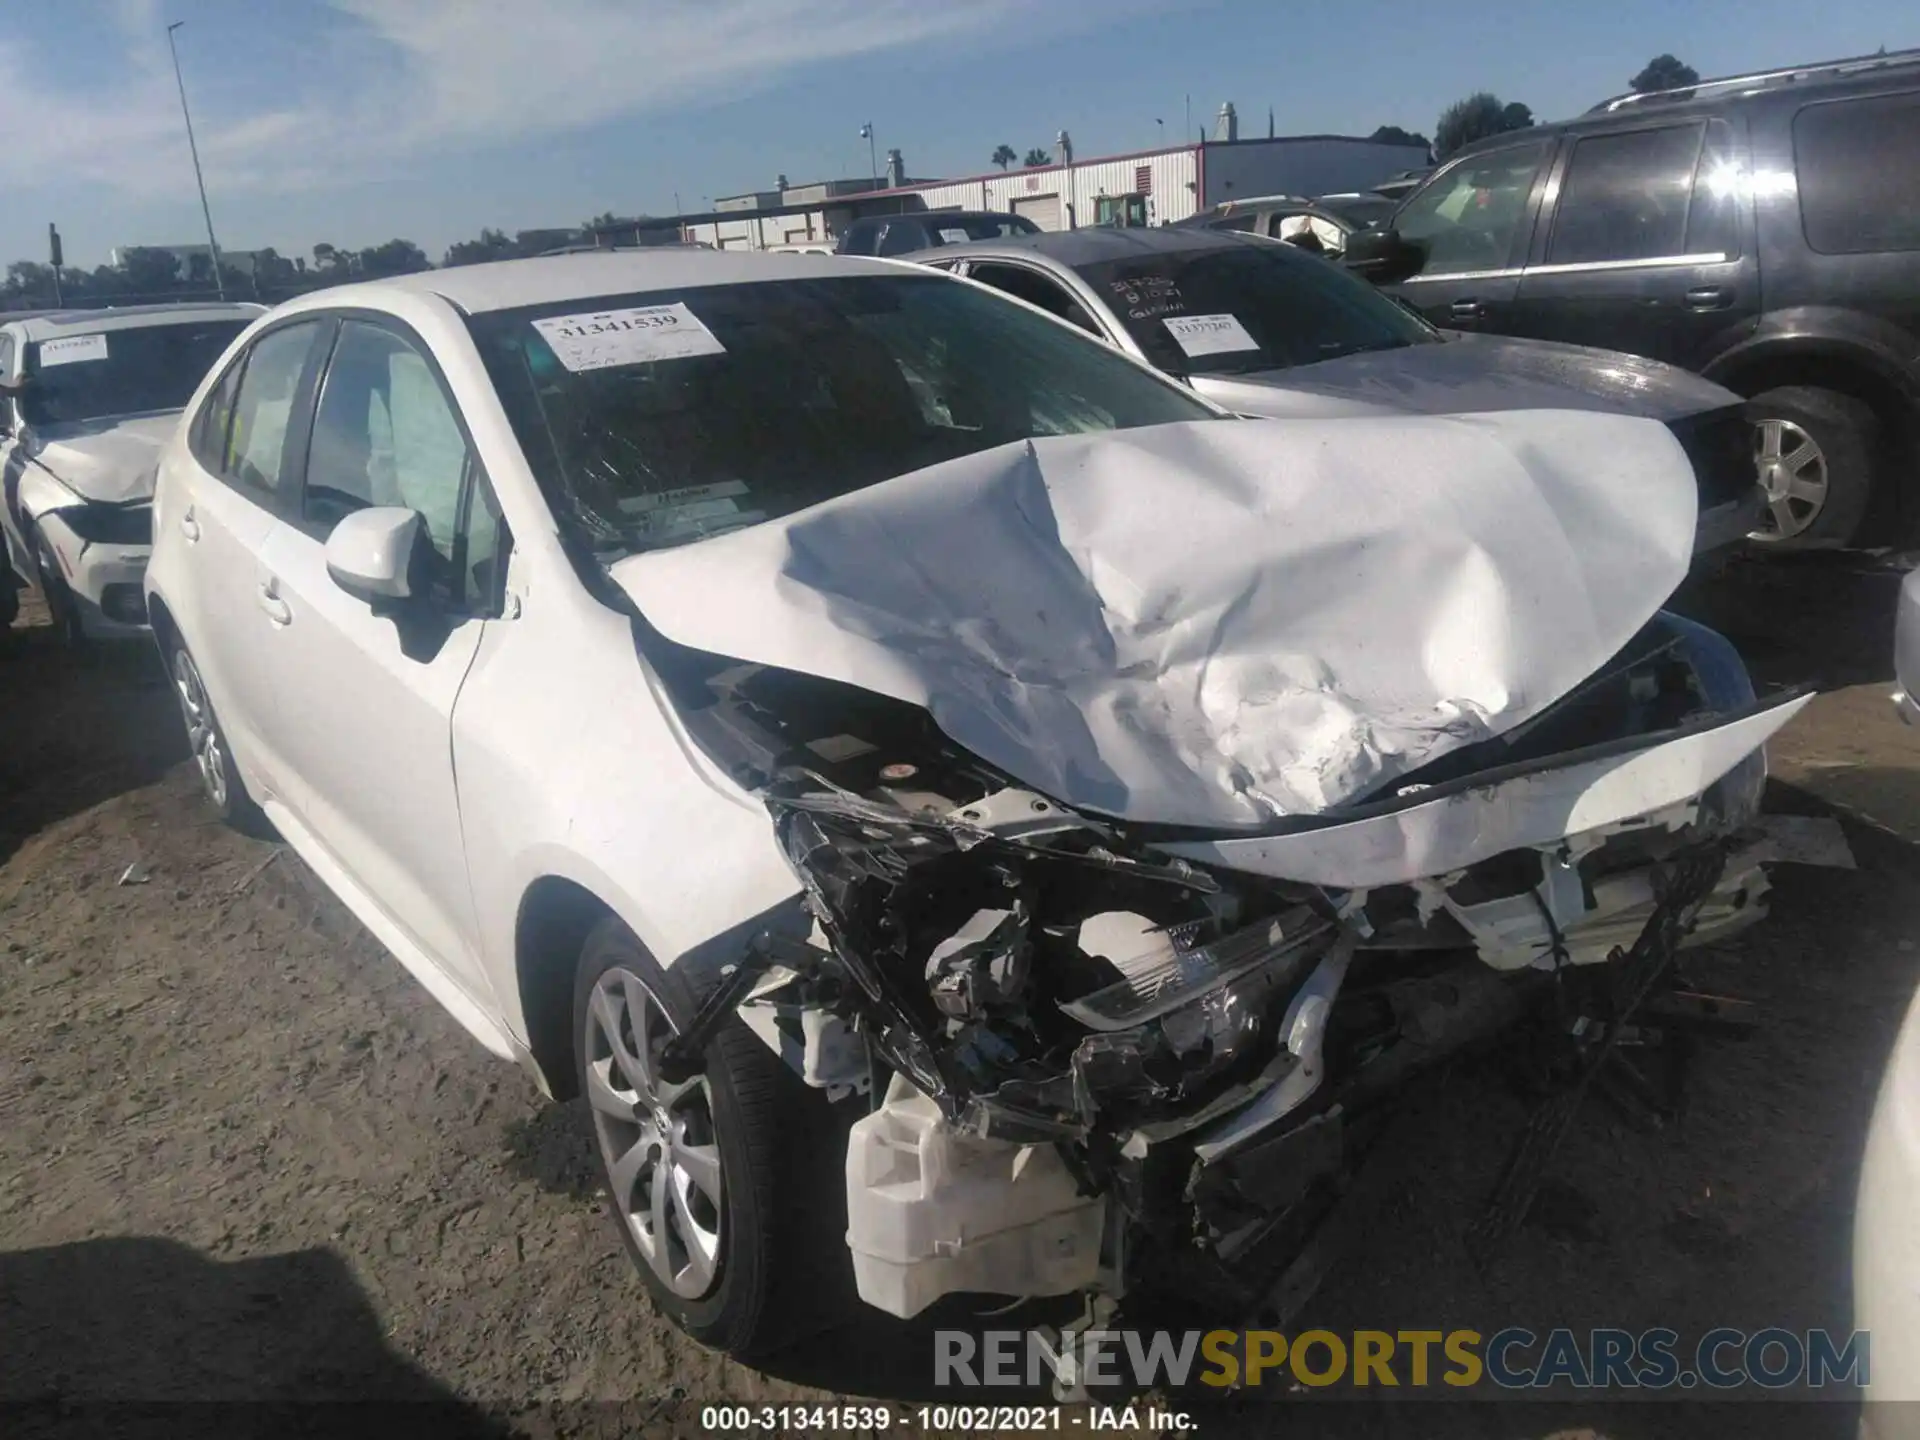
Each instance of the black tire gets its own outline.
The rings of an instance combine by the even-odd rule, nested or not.
[[[1770,423],[1798,430],[1817,447],[1819,464],[1824,468],[1824,499],[1817,504],[1781,493],[1777,485],[1770,489],[1769,517],[1752,539],[1764,549],[1780,552],[1843,548],[1861,542],[1877,493],[1883,461],[1883,428],[1873,408],[1851,395],[1812,386],[1784,386],[1764,392],[1748,402],[1747,413],[1755,423],[1756,455],[1762,455]],[[1763,484],[1768,479],[1762,458]]]
[[[180,639],[173,638],[166,652],[169,681],[181,710],[204,799],[224,823],[241,833],[258,838],[269,838],[273,833],[271,825],[248,792],[234,762],[232,752],[191,654]]]
[[[718,1257],[711,1280],[701,1294],[678,1293],[649,1260],[614,1184],[612,1155],[635,1128],[595,1106],[591,1066],[616,1064],[598,1037],[606,1021],[591,1014],[596,991],[614,971],[638,979],[675,1032],[689,1022],[697,1006],[681,973],[660,968],[624,923],[609,916],[588,935],[578,966],[573,1007],[576,1078],[589,1106],[611,1220],[658,1309],[699,1342],[741,1358],[764,1354],[832,1321],[852,1294],[851,1263],[845,1248],[844,1131],[837,1149],[829,1136],[841,1117],[781,1062],[736,1016],[728,1019],[706,1051],[706,1111],[711,1127],[704,1135],[718,1152],[723,1199],[718,1208]]]

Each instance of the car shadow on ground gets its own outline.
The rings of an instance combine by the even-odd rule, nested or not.
[[[323,1433],[501,1435],[510,1434],[387,1346],[382,1320],[339,1254],[321,1248],[224,1264],[167,1239],[129,1236],[0,1254],[0,1430],[7,1434],[276,1435]]]
[[[187,756],[185,733],[173,693],[153,645],[137,640],[69,646],[48,625],[37,625],[0,633],[0,862],[12,854],[25,840],[51,824],[125,792],[152,783]]]

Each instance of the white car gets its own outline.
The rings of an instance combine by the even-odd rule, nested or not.
[[[949,1292],[1086,1296],[1085,1313],[1175,1284],[1215,1307],[1250,1306],[1331,1206],[1402,1080],[1510,1026],[1632,1009],[1682,931],[1719,936],[1761,914],[1762,872],[1737,842],[1757,803],[1763,741],[1801,702],[1757,699],[1726,642],[1660,610],[1688,567],[1696,506],[1686,455],[1657,422],[1589,412],[1286,422],[1234,419],[1138,362],[981,286],[893,262],[673,251],[588,254],[437,271],[310,294],[253,326],[200,389],[161,463],[147,599],[210,801],[236,821],[260,813],[480,1044],[525,1066],[550,1095],[586,1094],[621,1235],[662,1309],[707,1343],[751,1354],[819,1304],[825,1260],[871,1304],[907,1317]],[[1550,1027],[1572,1064],[1603,1055],[1607,1025]]]
[[[1920,1436],[1920,1224],[1915,1223],[1920,1211],[1920,996],[1916,996],[1896,1039],[1878,1095],[1863,1158],[1855,1221],[1854,1266],[1855,1326],[1870,1336],[1871,1373],[1864,1433],[1880,1440]],[[1896,616],[1895,663],[1897,686],[1893,699],[1898,715],[1911,726],[1920,720],[1920,570],[1914,570],[1903,581]]]
[[[0,573],[0,630],[16,618],[18,584],[39,584],[57,623],[71,638],[143,635],[145,620],[141,581],[150,542],[148,499],[160,447],[174,427],[179,411],[212,364],[264,307],[250,304],[192,304],[49,312],[0,324],[0,530],[4,530],[7,565]]]

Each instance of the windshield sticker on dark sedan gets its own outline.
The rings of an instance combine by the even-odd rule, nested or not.
[[[1259,350],[1259,345],[1232,314],[1167,316],[1162,322],[1188,357],[1197,357],[1221,353]]]
[[[558,316],[532,321],[533,326],[545,339],[559,361],[568,371],[579,372],[656,361],[725,353],[725,347],[683,302],[670,304]]]
[[[41,369],[80,362],[108,359],[108,339],[104,333],[58,338],[39,342],[38,362]]]

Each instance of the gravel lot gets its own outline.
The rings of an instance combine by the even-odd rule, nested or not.
[[[855,1316],[760,1373],[715,1358],[658,1321],[594,1191],[587,1129],[577,1108],[546,1105],[517,1071],[488,1059],[287,853],[211,824],[197,798],[165,679],[143,646],[68,654],[43,626],[0,642],[0,1395],[13,1433],[132,1422],[135,1411],[87,1408],[108,1401],[412,1399],[467,1403],[503,1433],[697,1433],[697,1402],[926,1394],[929,1345]],[[1773,809],[1843,816],[1859,869],[1776,868],[1773,919],[1690,968],[1701,987],[1759,1002],[1765,1021],[1753,1037],[1702,1049],[1686,1114],[1663,1130],[1634,1125],[1597,1103],[1560,1156],[1534,1220],[1484,1273],[1467,1262],[1458,1237],[1497,1173],[1523,1108],[1489,1079],[1461,1072],[1425,1089],[1407,1120],[1404,1174],[1366,1248],[1339,1265],[1305,1318],[1336,1330],[1526,1326],[1847,1327],[1847,1237],[1863,1124],[1885,1052],[1920,969],[1920,739],[1901,730],[1884,704],[1895,571],[1840,564],[1737,568],[1689,597],[1689,608],[1729,630],[1764,676],[1834,686],[1776,747]],[[1845,1402],[1721,1408],[1565,1402],[1546,1412],[1508,1404],[1308,1405],[1288,1417],[1290,1433],[1573,1435],[1851,1434],[1858,1416]],[[1278,1417],[1262,1403],[1201,1411],[1202,1434],[1268,1434]]]

